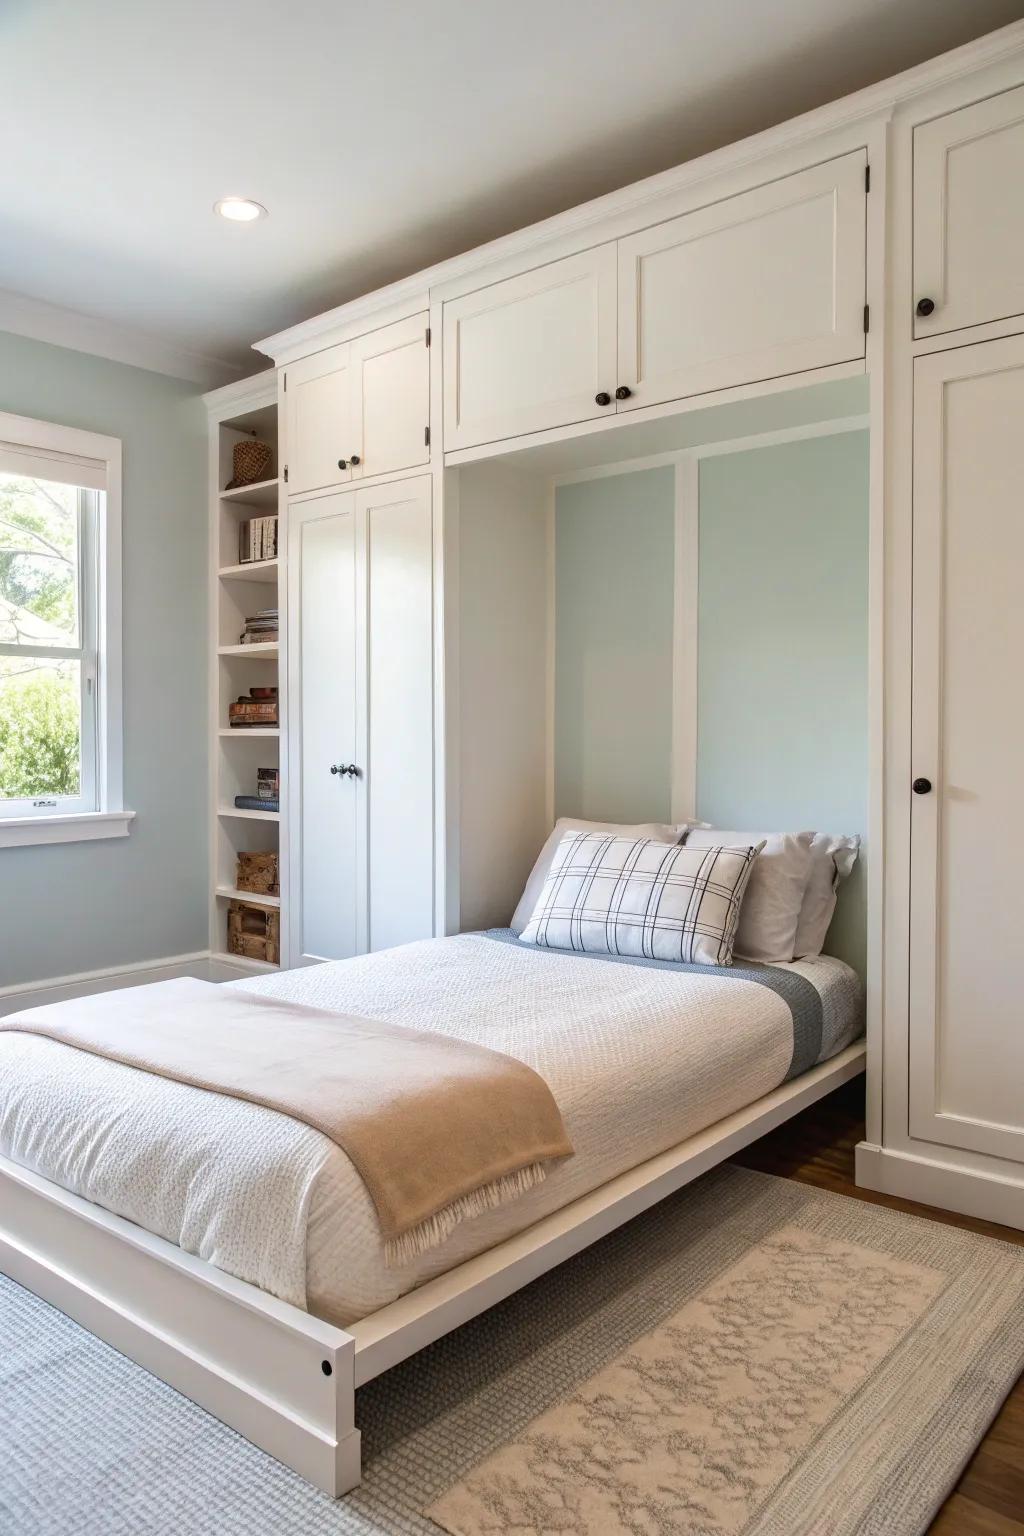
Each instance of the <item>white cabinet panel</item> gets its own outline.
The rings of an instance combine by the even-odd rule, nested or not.
[[[865,245],[865,153],[860,150],[619,240],[619,384],[633,392],[620,411],[860,358],[864,355]]]
[[[429,423],[429,351],[427,345],[427,316],[426,312],[376,330],[350,343],[352,443],[348,453],[355,452],[360,460],[354,471],[356,477],[378,476],[429,462],[426,429]]]
[[[356,449],[352,416],[352,390],[349,363],[349,343],[344,343],[289,366],[285,371],[284,400],[286,422],[286,453],[288,468],[288,491],[290,495],[345,483],[351,479],[350,456]]]
[[[914,329],[918,337],[1024,315],[1024,86],[918,126],[914,135],[914,305],[935,306],[927,315],[915,312]]]
[[[289,549],[291,627],[289,650],[289,701],[291,721],[286,789],[292,810],[291,883],[294,904],[292,953],[295,962],[343,958],[361,951],[365,904],[359,888],[359,822],[365,815],[365,778],[330,771],[334,767],[363,762],[357,731],[357,654],[355,621],[357,548],[354,494],[342,494],[291,505]]]
[[[433,935],[434,928],[433,548],[430,477],[423,476],[380,487],[349,490],[289,504],[289,732],[287,782],[291,829],[292,953],[295,963],[336,959]]]
[[[393,486],[359,491],[357,501],[365,583],[368,694],[366,707],[368,815],[368,947],[374,950],[433,935],[434,867],[432,545],[430,480],[418,477]]]
[[[931,793],[912,794],[911,875],[911,1134],[923,1140],[1024,1161],[1024,995],[1021,984],[1021,871],[1024,866],[1024,825],[1020,813],[1024,763],[1024,726],[1017,675],[1024,644],[1021,574],[1024,569],[1024,433],[1024,337],[936,353],[915,364],[913,706],[913,773],[933,783]]]
[[[614,242],[532,270],[447,303],[444,308],[445,449],[452,450],[573,423],[614,411],[614,404],[597,405],[595,395],[604,392],[612,402],[616,385],[616,259]]]

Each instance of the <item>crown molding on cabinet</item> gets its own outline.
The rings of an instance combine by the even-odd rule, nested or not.
[[[926,92],[1024,50],[1024,24],[1021,20],[914,68],[747,138],[472,249],[254,343],[254,350],[271,357],[278,367],[423,307],[436,289],[473,273],[481,273],[481,285],[488,280],[483,270],[575,237],[577,245],[593,229],[594,241],[615,238],[620,231],[610,227],[616,219],[637,218],[647,206],[660,203],[711,178],[733,173],[822,136],[885,116]]]
[[[142,332],[8,290],[0,290],[0,330],[27,338],[170,376],[208,388],[239,376],[241,369],[222,360],[203,355]]]

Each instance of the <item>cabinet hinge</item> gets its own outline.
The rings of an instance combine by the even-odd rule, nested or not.
[[[863,329],[865,334],[869,333],[870,323],[870,306],[865,303],[863,311]]]
[[[869,163],[865,168],[865,192],[869,194],[871,185],[871,169]]]
[[[425,344],[428,349],[431,345],[431,338],[432,336],[431,327],[427,326],[425,332]]]
[[[289,470],[287,465],[285,465],[283,471],[283,479],[285,483],[288,483],[289,475]]]
[[[429,424],[424,430],[424,442],[425,446],[429,447],[431,437]]]

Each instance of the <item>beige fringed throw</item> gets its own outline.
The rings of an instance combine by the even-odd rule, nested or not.
[[[291,1004],[190,979],[181,979],[44,1006],[0,1019],[0,1029],[34,1033],[135,1068],[277,1110],[321,1132],[345,1152],[364,1181],[379,1217],[388,1265],[399,1266],[440,1244],[459,1222],[513,1199],[545,1179],[548,1162],[573,1154],[561,1116],[548,1085],[527,1065],[485,1047],[398,1025]]]

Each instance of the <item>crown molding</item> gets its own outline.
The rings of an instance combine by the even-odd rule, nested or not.
[[[441,286],[478,271],[486,283],[486,270],[503,261],[539,252],[568,237],[585,238],[591,230],[596,240],[610,220],[637,214],[698,183],[796,147],[823,134],[890,114],[926,92],[1024,50],[1024,21],[1019,21],[879,82],[751,136],[476,247],[253,343],[253,350],[271,357],[278,367],[357,333],[383,309],[415,303],[418,307]]]
[[[242,373],[242,369],[223,360],[206,356],[142,332],[5,289],[0,289],[0,330],[27,338],[170,376],[208,389],[235,379]]]
[[[277,373],[271,366],[260,373],[235,380],[206,393],[202,397],[211,420],[219,420],[248,411],[275,404],[277,400]]]

